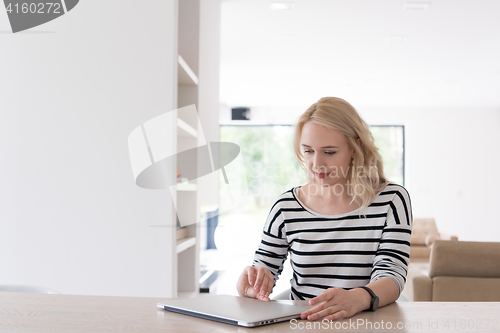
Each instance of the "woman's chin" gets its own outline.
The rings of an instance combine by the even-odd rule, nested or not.
[[[324,188],[329,187],[335,188],[342,187],[342,189],[345,185],[343,182],[338,180],[339,179],[323,178],[315,178],[312,183],[313,184],[317,186],[326,187]]]
[[[325,187],[334,186],[335,184],[336,183],[331,180],[323,178],[315,178],[313,182],[313,184],[318,185],[316,186],[321,186]]]

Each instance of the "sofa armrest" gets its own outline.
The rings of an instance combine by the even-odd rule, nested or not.
[[[418,268],[410,264],[408,268],[407,280],[405,286],[404,290],[402,294],[409,301],[432,301],[432,280]]]
[[[458,241],[458,237],[456,236],[451,235],[449,234],[443,233],[439,233],[439,239],[442,240]]]

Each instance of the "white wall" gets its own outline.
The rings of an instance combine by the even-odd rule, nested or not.
[[[440,231],[459,236],[459,240],[482,241],[500,241],[500,221],[497,217],[497,209],[500,198],[497,191],[500,186],[500,175],[497,170],[500,163],[500,157],[497,152],[500,141],[500,109],[490,108],[431,108],[413,109],[403,108],[379,109],[364,109],[360,112],[370,124],[404,124],[406,131],[406,184],[412,199],[414,217],[434,217]]]
[[[202,0],[200,3],[200,25],[199,68],[199,104],[198,111],[205,138],[207,142],[215,142],[219,141],[219,128],[218,124],[219,104],[219,74],[220,52],[220,0]],[[202,210],[209,210],[218,205],[218,185],[217,178],[202,177],[198,179],[198,192],[200,203]],[[213,156],[214,160],[218,160],[217,156]]]
[[[200,3],[200,26],[199,65],[198,110],[201,124],[203,128],[204,138],[207,142],[219,142],[219,126],[218,122],[219,106],[219,76],[220,54],[220,10],[221,5],[220,0],[202,0]],[[202,213],[213,211],[218,208],[218,175],[214,177],[202,177],[197,179],[197,197]],[[200,230],[200,249],[206,249],[207,241],[207,224],[205,219],[199,224]],[[216,161],[218,161],[218,156],[211,156]],[[200,160],[199,163],[205,163],[205,161]],[[203,214],[203,219],[207,216]]]
[[[358,111],[367,122],[374,125],[382,124],[405,125],[406,153],[406,186],[411,196],[414,217],[434,217],[440,231],[458,236],[460,240],[479,241],[500,241],[500,221],[497,217],[497,209],[499,202],[500,174],[497,170],[500,163],[498,148],[500,141],[500,109],[492,108],[429,108],[379,108],[359,107]],[[220,124],[294,124],[298,117],[309,105],[301,107],[287,108],[251,107],[251,121],[230,121],[230,106],[221,106]]]
[[[164,296],[166,271],[162,254],[165,248],[161,229],[147,226],[162,224],[172,214],[168,210],[170,197],[167,191],[145,190],[135,186],[130,166],[127,143],[128,134],[143,122],[172,109],[174,105],[173,91],[174,37],[174,0],[140,2],[129,0],[83,0],[69,13],[53,21],[23,33],[14,34],[0,33],[0,221],[0,283],[21,283],[41,285],[71,294],[127,295],[136,296]],[[5,12],[0,9],[0,31],[11,30]]]

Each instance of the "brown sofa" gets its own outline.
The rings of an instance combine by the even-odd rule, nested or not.
[[[412,232],[410,244],[410,262],[429,262],[432,244],[438,239],[451,240],[458,240],[458,238],[454,236],[450,236],[442,233],[439,233],[434,218],[415,218],[413,221]]]
[[[432,248],[430,260],[430,267],[428,276],[410,264],[404,295],[408,300],[419,301],[500,301],[500,242],[473,242],[436,240]]]

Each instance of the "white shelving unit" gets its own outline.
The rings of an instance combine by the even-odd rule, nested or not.
[[[198,84],[198,78],[197,76],[182,57],[181,55],[178,55],[178,84],[181,85],[192,85],[197,86]]]
[[[218,53],[212,54],[219,39],[219,30],[211,28],[217,25],[221,5],[216,1],[203,3],[202,9],[205,13],[203,23],[205,27],[201,32],[206,34],[201,44],[205,54],[201,65],[199,60],[200,40],[200,10],[201,0],[167,0],[172,27],[170,38],[167,42],[172,52],[167,56],[172,67],[169,76],[176,80],[168,83],[166,91],[172,108],[170,112],[166,112],[148,120],[133,130],[129,137],[129,149],[132,169],[137,186],[147,189],[162,189],[169,192],[161,208],[166,214],[165,218],[149,225],[158,243],[156,248],[161,251],[161,263],[156,266],[161,275],[158,291],[159,295],[172,298],[196,296],[199,292],[199,280],[200,276],[199,257],[201,244],[200,229],[201,212],[200,205],[204,207],[203,215],[217,204],[218,182],[217,177],[199,177],[200,173],[206,174],[207,166],[206,149],[197,149],[208,144],[204,134],[209,133],[210,141],[218,141],[218,98],[218,76],[217,72],[219,60]],[[181,173],[180,179],[187,178],[186,182],[177,184],[176,169]],[[201,120],[198,113],[201,103],[205,132],[201,127]],[[199,66],[203,68],[204,80],[198,80]]]
[[[179,240],[178,240],[176,248],[178,254],[196,245],[197,239],[194,237],[186,237],[186,238]]]
[[[191,137],[196,138],[198,134],[197,130],[193,127],[189,125],[181,119],[179,117],[177,120],[177,124],[178,136],[185,138],[187,138]]]
[[[177,114],[177,152],[183,152],[198,147],[200,140],[205,139],[200,137],[201,129],[198,114],[187,112],[183,112],[179,109],[193,104],[198,108],[198,74],[199,38],[199,14],[200,0],[178,0],[178,44],[177,67],[177,106],[179,110]],[[177,167],[182,175],[189,175],[190,181],[178,184],[175,199],[178,219],[188,220],[189,224],[185,227],[187,231],[187,237],[180,239],[176,241],[175,254],[176,258],[171,258],[176,264],[174,276],[176,280],[177,290],[172,291],[174,297],[196,296],[199,292],[199,255],[200,235],[198,223],[200,212],[200,207],[198,199],[196,179],[192,175],[197,173],[198,156],[190,156],[189,162],[177,160]]]
[[[188,183],[177,184],[177,191],[195,191],[197,190],[197,186],[196,184]]]

